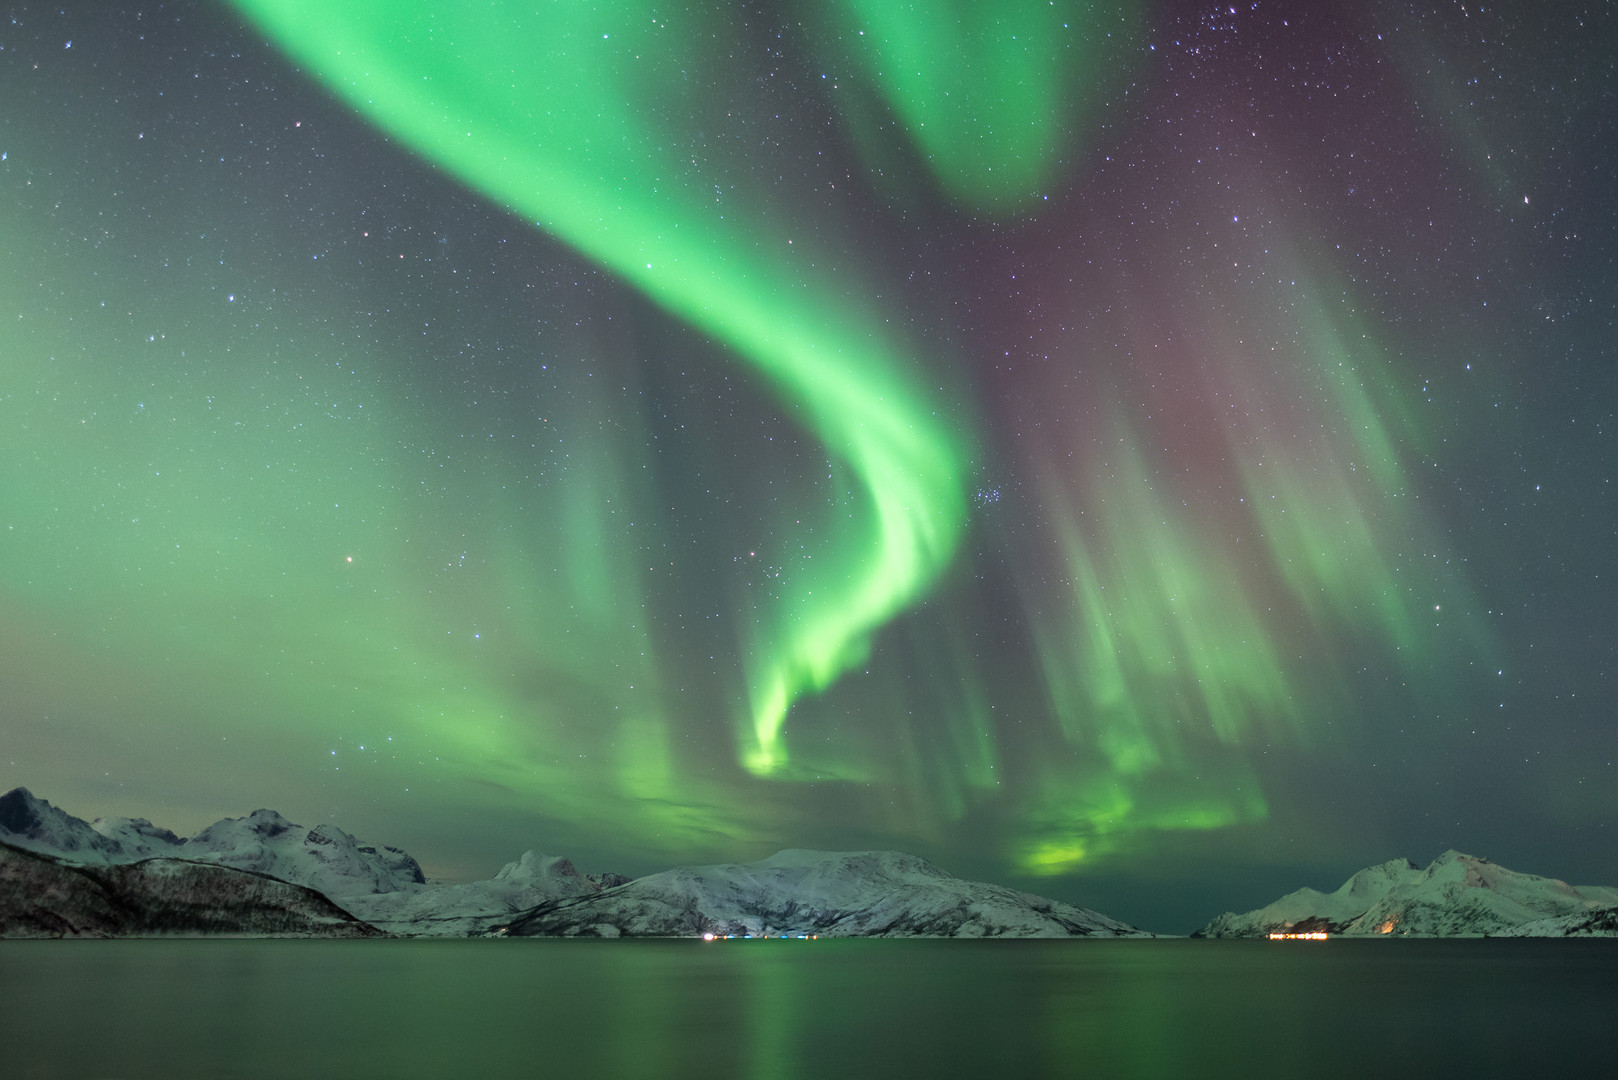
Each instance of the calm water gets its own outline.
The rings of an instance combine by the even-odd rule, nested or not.
[[[1618,1049],[1618,941],[1044,942],[833,941],[675,942],[417,941],[198,941],[0,942],[0,1077],[757,1077],[1066,1077],[1527,1076],[1566,1066],[1611,1076]]]

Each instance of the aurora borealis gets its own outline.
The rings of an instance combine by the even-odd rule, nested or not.
[[[1614,206],[1611,142],[1618,18],[1605,6],[1067,2],[917,5],[851,0],[673,9],[654,3],[345,4],[245,0],[106,14],[21,6],[0,29],[5,262],[0,271],[0,735],[3,776],[83,815],[133,813],[182,830],[263,805],[410,849],[435,873],[483,875],[528,846],[631,872],[798,847],[894,847],[1139,921],[1201,918],[1243,888],[1457,847],[1557,877],[1614,880],[1612,639]]]

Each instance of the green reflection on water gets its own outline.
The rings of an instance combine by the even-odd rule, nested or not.
[[[817,1078],[833,1076],[1311,1076],[1383,1074],[1392,1062],[1403,1075],[1521,1076],[1559,1068],[1604,1068],[1617,1048],[1609,1020],[1618,1005],[1618,943],[1607,941],[1206,942],[1181,940],[1085,942],[874,940],[696,942],[414,941],[192,941],[0,942],[0,1037],[7,1077],[541,1076]]]

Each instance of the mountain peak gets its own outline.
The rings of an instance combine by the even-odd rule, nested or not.
[[[1475,856],[1452,849],[1448,849],[1433,861],[1432,866],[1445,865],[1457,862],[1487,863],[1490,861],[1485,857]]]
[[[18,786],[0,796],[0,830],[16,833],[23,833],[37,822],[41,806],[48,807],[50,805],[35,797],[27,788]]]
[[[245,820],[249,823],[254,831],[268,837],[276,836],[295,827],[292,823],[276,811],[262,808],[250,813]]]
[[[495,881],[529,884],[542,879],[579,879],[581,875],[571,861],[565,857],[551,856],[531,849],[524,852],[518,859],[506,864],[495,876]]]
[[[18,787],[0,796],[0,838],[25,849],[62,856],[75,861],[102,863],[116,860],[118,845],[94,830],[88,823],[61,810],[22,787]]]

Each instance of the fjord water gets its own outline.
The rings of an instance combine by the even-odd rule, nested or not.
[[[1057,1076],[1062,1077],[1528,1076],[1568,1067],[1604,1074],[1618,1053],[1618,941],[864,941],[388,941],[146,940],[0,943],[0,1073],[8,1077],[634,1077],[772,1078]]]

